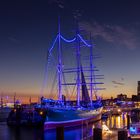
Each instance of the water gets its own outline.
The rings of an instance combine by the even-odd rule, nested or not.
[[[47,131],[44,132],[42,128],[32,127],[29,128],[25,127],[8,127],[6,123],[4,122],[5,123],[0,123],[0,139],[3,140],[29,140],[27,139],[32,140],[55,140],[56,138],[56,132],[55,130],[51,130]],[[80,127],[76,127],[74,128],[73,128],[65,130],[65,139],[70,140],[78,140],[82,139],[83,136],[87,134],[85,133],[87,129],[85,128]],[[93,130],[91,129],[89,132],[90,132]]]
[[[55,140],[56,138],[56,132],[53,130],[45,131],[44,133],[43,128],[35,127],[11,127],[7,126],[6,122],[0,122],[0,139],[3,140]],[[121,128],[125,127],[127,122],[126,121],[126,114],[124,114],[120,116],[115,116],[111,117],[106,121],[100,121],[95,124],[86,125],[86,126],[77,127],[65,130],[64,138],[67,140],[87,140],[85,139],[89,140],[89,136],[92,136],[93,132],[93,127],[101,127],[101,125],[103,122],[110,128]],[[103,137],[104,139],[105,140],[109,139],[111,140],[110,135],[108,135],[105,133]],[[117,134],[113,133],[114,137],[113,136],[112,140],[115,140],[118,139],[114,136]]]
[[[3,140],[43,140],[44,138],[44,134],[42,129],[40,128],[34,128],[30,127],[32,128],[22,127],[11,127],[7,126],[6,122],[1,122],[0,125],[0,139]]]

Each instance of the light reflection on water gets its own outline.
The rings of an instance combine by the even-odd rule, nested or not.
[[[127,123],[127,115],[128,114],[124,113],[123,114],[119,116],[115,116],[109,117],[107,121],[105,121],[107,126],[110,128],[122,128],[126,127]]]
[[[55,140],[56,138],[56,132],[53,130],[46,131],[44,133],[43,129],[39,128],[29,128],[23,127],[19,128],[13,127],[9,127],[5,124],[7,123],[0,123],[0,139],[3,140],[38,140]],[[82,140],[83,138],[88,139],[89,136],[92,136],[93,132],[93,125],[96,127],[100,127],[101,129],[101,124],[104,122],[110,129],[113,128],[123,128],[126,126],[127,122],[127,118],[126,114],[122,114],[121,116],[114,116],[110,117],[107,121],[100,121],[94,124],[90,124],[85,126],[72,128],[70,129],[65,130],[64,138],[67,140]]]

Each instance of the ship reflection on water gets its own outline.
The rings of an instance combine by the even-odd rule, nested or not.
[[[32,128],[28,127],[8,127],[6,123],[5,122],[1,123],[0,121],[0,139],[3,140],[45,140],[44,137],[44,132],[42,128],[30,127]]]
[[[82,140],[82,139],[86,140],[92,137],[93,133],[93,128],[96,127],[102,128],[103,132],[103,140],[111,139],[113,140],[117,140],[117,133],[116,128],[125,128],[127,125],[127,114],[125,113],[121,114],[123,115],[117,116],[112,116],[110,117],[106,120],[102,120],[97,122],[93,124],[89,124],[88,126],[88,124],[85,126],[74,128],[69,129],[65,130],[65,139],[69,140],[73,139],[74,140]],[[56,132],[54,131],[46,131],[44,134],[44,136],[45,140],[48,139],[53,139],[55,140],[56,138]],[[105,126],[105,129],[102,127]]]
[[[67,140],[74,140],[89,139],[89,137],[92,137],[93,132],[93,128],[95,127],[99,127],[101,128],[103,124],[107,126],[113,133],[108,133],[109,131],[104,133],[103,131],[103,139],[105,140],[105,139],[107,140],[109,136],[114,135],[113,140],[117,140],[117,136],[114,134],[114,130],[117,128],[124,128],[127,124],[126,114],[125,113],[123,114],[119,116],[112,116],[110,117],[106,120],[98,121],[97,123],[91,124],[84,126],[72,128],[66,129],[64,133],[64,138]],[[56,140],[56,132],[55,130],[43,131],[43,128],[39,128],[35,127],[34,128],[20,127],[9,127],[5,124],[7,123],[0,123],[0,138],[4,140],[24,140],[28,139],[33,140]]]

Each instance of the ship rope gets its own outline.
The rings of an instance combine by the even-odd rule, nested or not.
[[[50,97],[48,98],[52,98],[54,93],[53,93],[56,82],[57,72],[56,72],[53,80],[52,85],[50,92],[48,96]]]
[[[70,97],[68,89],[68,85],[67,87],[66,84],[64,89],[66,93],[68,100],[69,102]],[[64,73],[63,74],[63,79],[65,85],[66,83],[66,81]]]
[[[76,37],[74,37],[71,39],[67,39],[63,36],[61,34],[57,34],[48,52],[47,63],[45,65],[45,72],[44,72],[45,74],[43,82],[43,85],[41,89],[41,95],[45,95],[43,94],[45,86],[46,85],[48,76],[47,77],[48,70],[48,66],[50,62],[51,58],[54,64],[55,66],[56,64],[55,59],[52,54],[52,52],[56,45],[56,43],[59,37],[65,42],[67,43],[71,43],[76,41]],[[68,88],[70,87],[66,86],[65,85],[65,90],[67,94],[68,98],[72,98],[74,97],[74,93],[76,88],[75,87],[77,86],[74,86],[73,91],[72,89],[72,93],[73,94],[69,95],[69,90]],[[86,47],[91,47],[91,44],[87,43],[87,41],[85,41],[85,39],[79,34],[77,34],[77,36],[85,46]],[[52,87],[49,94],[49,97],[53,97],[57,96],[53,94],[53,92],[55,85],[56,73],[55,75],[55,79],[54,77]],[[94,85],[95,88],[94,93],[96,98],[97,98],[97,94],[96,85]],[[64,75],[63,78],[64,82],[66,82],[65,79]],[[96,78],[94,76],[93,78],[94,82]]]

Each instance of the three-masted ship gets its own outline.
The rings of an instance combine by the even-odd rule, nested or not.
[[[58,33],[52,46],[49,51],[48,56],[50,57],[56,43],[57,43],[58,60],[57,61],[57,70],[58,92],[58,99],[56,100],[51,100],[43,98],[42,97],[42,102],[45,106],[47,109],[47,113],[46,120],[44,124],[44,128],[46,129],[50,129],[55,128],[58,126],[70,127],[73,126],[81,125],[87,122],[92,122],[101,119],[101,115],[102,107],[101,98],[98,98],[98,97],[95,91],[96,91],[103,88],[97,88],[97,85],[102,84],[104,83],[100,82],[96,82],[95,79],[95,75],[96,76],[94,72],[96,71],[95,67],[93,64],[93,46],[91,42],[92,41],[85,41],[83,37],[80,34],[77,30],[74,38],[69,40],[65,38],[61,35],[60,29],[60,25],[59,23],[58,29]],[[76,62],[77,66],[74,68],[70,68],[64,69],[65,65],[63,64],[62,55],[62,45],[61,41],[63,41],[67,43],[70,43],[75,42],[76,58]],[[76,86],[76,104],[69,104],[72,102],[68,101],[65,101],[63,97],[62,88],[64,86],[68,86]],[[89,52],[88,59],[88,66],[83,66],[81,59],[81,47],[85,47],[88,48]],[[76,80],[73,82],[67,83],[63,83],[62,79],[63,73],[69,74],[70,73],[76,73]],[[86,72],[88,72],[88,81],[86,78],[84,74]],[[93,96],[94,92],[96,95],[96,100],[93,101]]]

